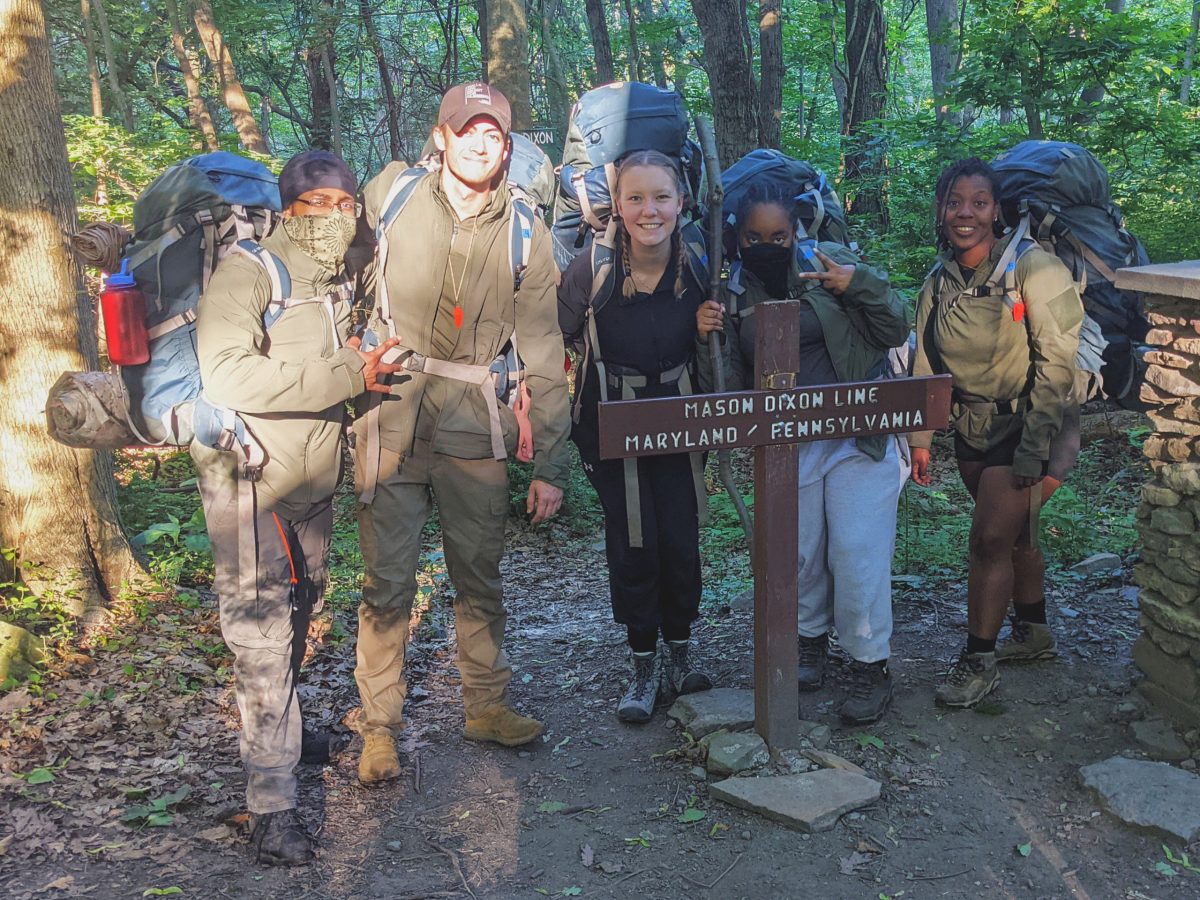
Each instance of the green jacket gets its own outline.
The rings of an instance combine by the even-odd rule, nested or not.
[[[1036,245],[1019,256],[1015,271],[1017,290],[1025,303],[1024,321],[1017,321],[1002,297],[961,296],[964,290],[985,285],[1012,236],[997,241],[988,258],[976,270],[964,272],[949,253],[944,253],[923,286],[918,300],[914,375],[952,374],[955,381],[950,423],[969,446],[985,451],[1020,431],[1020,443],[1014,457],[1013,474],[1038,478],[1048,461],[1050,443],[1060,428],[1064,407],[1075,400],[1076,356],[1083,309],[1076,286],[1064,264]],[[918,432],[909,437],[912,447],[929,448],[933,432]],[[1015,401],[1016,412],[997,411],[996,401]]]
[[[363,362],[356,350],[337,346],[347,333],[350,320],[349,303],[338,301],[333,322],[324,304],[305,304],[286,310],[266,332],[262,319],[271,298],[270,281],[261,264],[241,253],[230,253],[219,265],[198,305],[197,344],[204,393],[213,403],[236,410],[268,454],[258,486],[261,505],[297,516],[309,505],[328,499],[334,492],[340,472],[340,443],[347,400],[364,391]],[[292,297],[313,297],[328,293],[338,281],[293,243],[281,226],[260,242],[284,263],[292,280]],[[209,474],[233,476],[237,468],[236,453],[209,449],[194,440],[191,451],[199,469]]]
[[[502,184],[473,224],[459,223],[436,174],[422,178],[390,232],[386,271],[372,273],[371,280],[386,277],[392,316],[403,347],[439,359],[431,347],[439,302],[454,305],[448,262],[455,228],[477,229],[463,273],[466,237],[460,237],[454,280],[462,283],[458,301],[464,313],[449,362],[489,366],[514,332],[532,401],[531,418],[535,450],[533,477],[564,488],[567,479],[569,415],[562,338],[557,321],[556,275],[547,228],[538,219],[520,290],[514,295],[509,255],[510,190]],[[465,382],[419,373],[403,373],[392,377],[392,393],[383,397],[379,420],[381,445],[407,458],[417,435],[430,441],[432,451],[468,460],[492,457],[488,410],[477,386]],[[406,165],[394,161],[366,185],[364,196],[367,221],[374,228],[389,188]],[[501,406],[500,413],[510,453],[516,443],[516,421],[508,406]],[[374,318],[372,328],[382,337],[387,330]],[[366,424],[361,417],[355,426],[361,441]]]
[[[827,349],[840,383],[861,382],[871,378],[890,348],[904,343],[908,336],[908,325],[903,300],[891,289],[886,272],[861,262],[853,251],[836,242],[821,242],[818,246],[823,253],[838,263],[856,265],[849,288],[838,298],[815,281],[801,278],[795,265],[789,275],[789,293],[810,304],[820,322]],[[727,390],[741,390],[753,388],[756,317],[751,315],[737,320],[723,345],[728,367]],[[740,290],[727,286],[726,309],[744,310],[769,299],[764,286],[754,274],[742,267]],[[878,462],[886,452],[887,436],[857,438],[858,448]],[[698,347],[702,389],[712,391],[711,366],[703,364],[710,358],[708,348]]]

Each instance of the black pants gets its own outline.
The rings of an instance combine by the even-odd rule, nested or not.
[[[701,587],[698,522],[695,489],[689,458],[686,454],[647,457],[637,460],[643,537],[643,547],[630,547],[626,512],[624,464],[622,460],[599,460],[581,447],[585,470],[600,499],[605,515],[606,549],[614,620],[634,630],[653,633],[661,629],[665,639],[680,639],[689,636],[691,622],[698,618]]]

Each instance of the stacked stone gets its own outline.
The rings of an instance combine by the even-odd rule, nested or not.
[[[1145,441],[1144,452],[1155,475],[1144,487],[1137,517],[1144,551],[1135,576],[1139,585],[1142,634],[1133,648],[1134,659],[1146,675],[1140,687],[1147,698],[1180,724],[1192,729],[1200,724],[1200,474],[1200,262],[1122,270],[1117,283],[1120,287],[1147,290],[1146,305],[1152,329],[1146,341],[1156,348],[1146,356],[1149,367],[1140,396],[1153,407],[1148,414],[1153,431]]]

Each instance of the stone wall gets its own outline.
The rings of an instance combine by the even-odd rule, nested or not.
[[[1192,729],[1200,723],[1200,475],[1200,261],[1126,269],[1118,273],[1117,286],[1146,292],[1146,308],[1153,328],[1146,341],[1156,347],[1148,356],[1149,367],[1141,398],[1152,406],[1148,414],[1152,430],[1143,447],[1154,478],[1144,486],[1137,514],[1143,549],[1135,577],[1139,586],[1142,634],[1134,645],[1133,657],[1146,676],[1139,686],[1148,699],[1179,724]]]

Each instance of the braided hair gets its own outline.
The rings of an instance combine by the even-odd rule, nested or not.
[[[675,187],[685,206],[689,203],[690,193],[687,183],[678,164],[663,153],[653,150],[638,150],[630,153],[619,163],[613,188],[613,217],[617,224],[620,238],[620,248],[623,276],[622,294],[627,299],[632,298],[636,290],[630,269],[631,239],[628,229],[616,212],[616,205],[622,173],[632,167],[656,167],[669,171],[675,182]],[[676,299],[681,298],[685,290],[683,274],[685,269],[685,246],[680,232],[683,224],[682,214],[677,218],[675,230],[672,235],[672,245],[676,275],[673,291]]]
[[[935,229],[939,248],[945,250],[950,248],[945,229],[944,220],[950,193],[958,179],[965,177],[982,177],[988,182],[998,208],[1000,204],[1001,190],[998,175],[990,165],[977,157],[970,157],[952,164],[944,169],[938,178],[935,189],[936,207]],[[993,225],[993,231],[997,237],[1003,232],[1003,225],[997,220]]]

